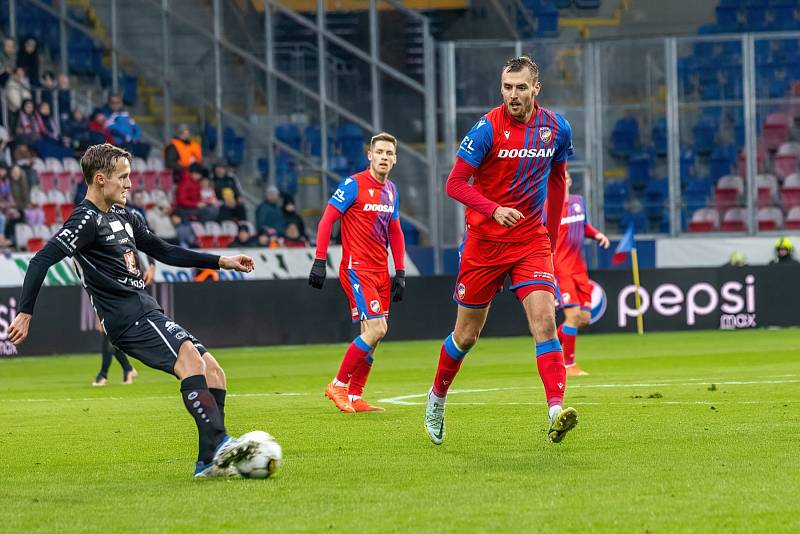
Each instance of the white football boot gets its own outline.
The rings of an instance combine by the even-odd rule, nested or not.
[[[425,429],[431,441],[435,444],[439,445],[444,441],[445,433],[444,410],[445,412],[445,398],[440,398],[435,396],[432,388],[428,391],[425,418]]]

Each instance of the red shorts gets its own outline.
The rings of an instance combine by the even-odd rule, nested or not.
[[[461,254],[460,269],[453,298],[460,305],[473,308],[482,308],[488,306],[496,293],[502,289],[506,276],[510,277],[511,283],[510,289],[514,291],[520,302],[532,292],[538,290],[547,291],[555,296],[555,281],[553,273],[553,264],[549,238],[543,228],[535,233],[526,242],[500,242],[484,240],[470,236],[465,239]]]
[[[591,311],[592,288],[589,280],[588,273],[585,269],[580,269],[572,272],[557,273],[556,275],[558,288],[559,292],[558,297],[559,305],[563,308],[579,306],[582,310]]]
[[[353,323],[357,323],[362,320],[381,318],[388,318],[390,305],[391,283],[388,271],[357,271],[353,269],[340,269],[339,274],[339,280],[348,299]]]

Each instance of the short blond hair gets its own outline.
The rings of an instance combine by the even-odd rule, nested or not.
[[[397,139],[392,135],[386,132],[380,132],[372,137],[370,143],[370,152],[374,148],[375,144],[379,141],[383,141],[388,142],[393,144],[395,151],[397,150]]]
[[[80,161],[81,167],[85,182],[89,185],[92,184],[94,175],[100,172],[110,177],[118,160],[122,158],[127,159],[130,165],[132,161],[132,156],[127,150],[117,147],[109,143],[104,143],[91,146],[86,150]]]

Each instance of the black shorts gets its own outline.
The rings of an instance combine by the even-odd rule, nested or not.
[[[150,367],[174,374],[174,367],[182,344],[188,341],[195,345],[201,356],[208,351],[191,333],[159,311],[152,311],[138,320],[119,337],[114,343],[116,347]]]

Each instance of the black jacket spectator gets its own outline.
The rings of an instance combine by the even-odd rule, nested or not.
[[[39,58],[38,43],[36,39],[32,37],[28,37],[22,40],[22,45],[19,50],[17,56],[17,67],[23,68],[31,84],[35,86],[39,86]]]
[[[286,199],[284,203],[283,210],[285,225],[286,228],[291,224],[295,224],[299,232],[300,237],[305,238],[307,237],[305,224],[301,216],[296,211],[296,205],[292,199]]]

